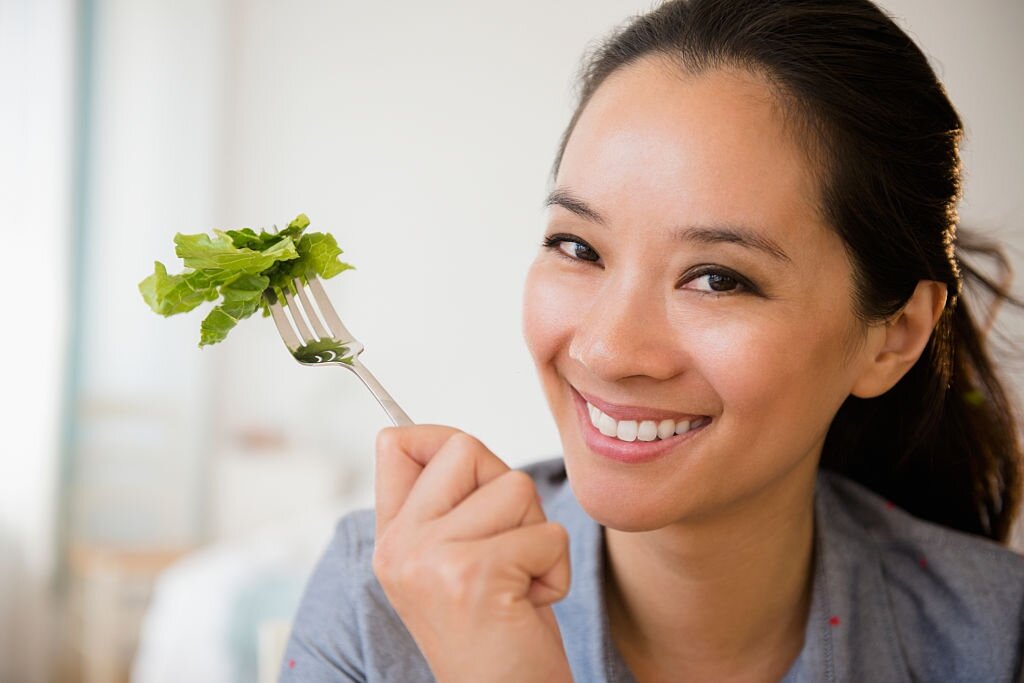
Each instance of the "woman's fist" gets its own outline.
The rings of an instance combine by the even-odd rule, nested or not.
[[[564,528],[546,520],[531,478],[524,473],[512,470],[476,439],[452,428],[428,425],[384,429],[377,439],[375,572],[387,596],[419,646],[437,679],[443,683],[462,681],[485,682],[572,681],[555,617],[549,605],[567,595],[570,581],[568,538]]]

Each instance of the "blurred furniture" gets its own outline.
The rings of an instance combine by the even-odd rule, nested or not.
[[[132,671],[132,683],[245,683],[275,681],[290,623],[309,575],[329,542],[338,519],[348,510],[368,503],[367,495],[341,498],[310,513],[282,521],[210,545],[189,554],[159,575],[140,633],[139,645]]]
[[[258,650],[258,683],[277,683],[282,661],[290,635],[292,621],[283,619],[270,619],[264,621],[259,625],[258,634],[259,639]]]
[[[69,675],[82,683],[128,683],[130,676],[130,665],[137,643],[137,636],[156,577],[186,552],[188,548],[132,549],[98,545],[78,545],[70,552],[71,596],[68,612],[72,661],[68,662]]]

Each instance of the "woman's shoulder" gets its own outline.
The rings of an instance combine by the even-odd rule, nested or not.
[[[825,472],[819,479],[819,491],[823,491],[827,507],[831,508],[831,528],[858,535],[882,551],[882,560],[890,565],[905,560],[918,570],[929,569],[972,587],[990,587],[986,594],[997,594],[1001,591],[1024,597],[1024,556],[1005,546],[986,538],[962,532],[916,517],[861,485],[838,474]]]
[[[358,510],[347,514],[337,523],[333,537],[308,582],[293,624],[291,635],[282,664],[280,681],[297,683],[316,680],[361,681],[403,680],[412,682],[432,680],[429,670],[410,635],[391,606],[373,572],[372,565],[375,519],[371,510]],[[386,643],[386,647],[376,647],[374,643]]]
[[[831,580],[860,585],[848,587],[886,616],[873,622],[890,637],[896,639],[911,672],[930,680],[936,674],[949,680],[971,680],[969,672],[1019,673],[1024,645],[1024,556],[990,540],[951,529],[914,516],[862,486],[839,475],[825,472],[819,477],[817,513],[827,538],[822,539],[828,552]],[[877,581],[877,591],[865,591],[863,587]]]

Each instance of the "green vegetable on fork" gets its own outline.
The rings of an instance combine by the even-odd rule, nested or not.
[[[286,292],[296,294],[294,280],[304,283],[311,277],[330,278],[354,267],[338,259],[343,252],[331,234],[305,231],[311,222],[305,214],[299,214],[285,229],[276,232],[256,231],[249,228],[223,231],[214,229],[214,237],[204,233],[187,235],[179,233],[175,236],[176,254],[184,261],[185,271],[171,275],[160,261],[154,263],[154,272],[138,285],[144,299],[153,311],[164,316],[187,312],[206,302],[221,299],[201,323],[200,347],[223,341],[239,321],[261,310],[264,316],[270,315],[265,293],[281,301]]]

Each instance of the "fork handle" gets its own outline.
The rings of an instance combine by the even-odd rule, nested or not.
[[[368,369],[356,358],[352,359],[351,368],[372,394],[385,411],[396,426],[405,426],[415,424],[411,419],[397,403]]]

